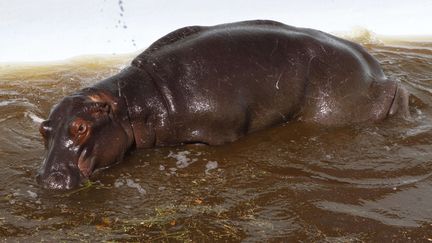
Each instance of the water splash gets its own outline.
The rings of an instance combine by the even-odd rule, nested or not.
[[[43,122],[44,120],[44,119],[38,116],[32,112],[28,111],[29,112],[25,112],[25,116],[30,118],[34,123],[39,124]]]
[[[336,33],[336,35],[348,40],[365,45],[367,44],[380,45],[384,44],[383,42],[374,32],[363,27],[355,27],[350,31],[346,32]]]

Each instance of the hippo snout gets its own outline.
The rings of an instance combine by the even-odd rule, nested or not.
[[[56,171],[48,173],[39,173],[36,177],[37,182],[45,188],[48,189],[71,189],[76,187],[80,184],[81,178],[79,171],[74,172],[76,171],[68,170],[70,171],[64,170],[66,171]]]

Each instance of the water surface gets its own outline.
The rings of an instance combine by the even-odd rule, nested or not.
[[[402,83],[414,96],[411,100],[412,120],[394,117],[378,123],[331,128],[293,122],[251,135],[231,144],[216,147],[194,146],[174,147],[132,151],[122,163],[95,175],[91,186],[78,191],[56,193],[40,189],[34,178],[44,156],[44,148],[38,132],[38,124],[61,98],[77,90],[118,72],[130,62],[132,56],[83,58],[52,64],[24,65],[1,65],[0,70],[0,214],[0,238],[11,241],[55,241],[66,240],[89,241],[211,241],[215,240],[236,241],[273,241],[336,242],[379,241],[432,241],[432,43],[422,42],[393,41],[386,44],[363,44],[381,62],[387,76]]]

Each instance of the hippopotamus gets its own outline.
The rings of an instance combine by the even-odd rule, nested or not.
[[[317,30],[295,27],[268,20],[256,20],[209,26],[190,26],[173,31],[155,42],[133,60],[130,65],[117,74],[63,98],[51,111],[47,120],[41,123],[40,128],[47,152],[36,180],[46,188],[55,189],[70,189],[78,186],[90,177],[95,170],[108,167],[122,160],[127,150],[190,144],[221,145],[232,142],[250,133],[289,121],[301,121],[327,126],[339,126],[351,124],[380,121],[395,114],[407,112],[407,92],[398,82],[386,78],[378,62],[360,45]]]

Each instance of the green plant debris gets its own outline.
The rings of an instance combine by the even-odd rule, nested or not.
[[[59,197],[69,197],[72,195],[79,193],[83,191],[89,190],[90,188],[101,189],[101,188],[110,189],[111,187],[104,186],[104,185],[98,182],[93,182],[89,180],[86,180],[83,185],[83,186],[74,190],[70,191],[69,191],[58,196]]]

